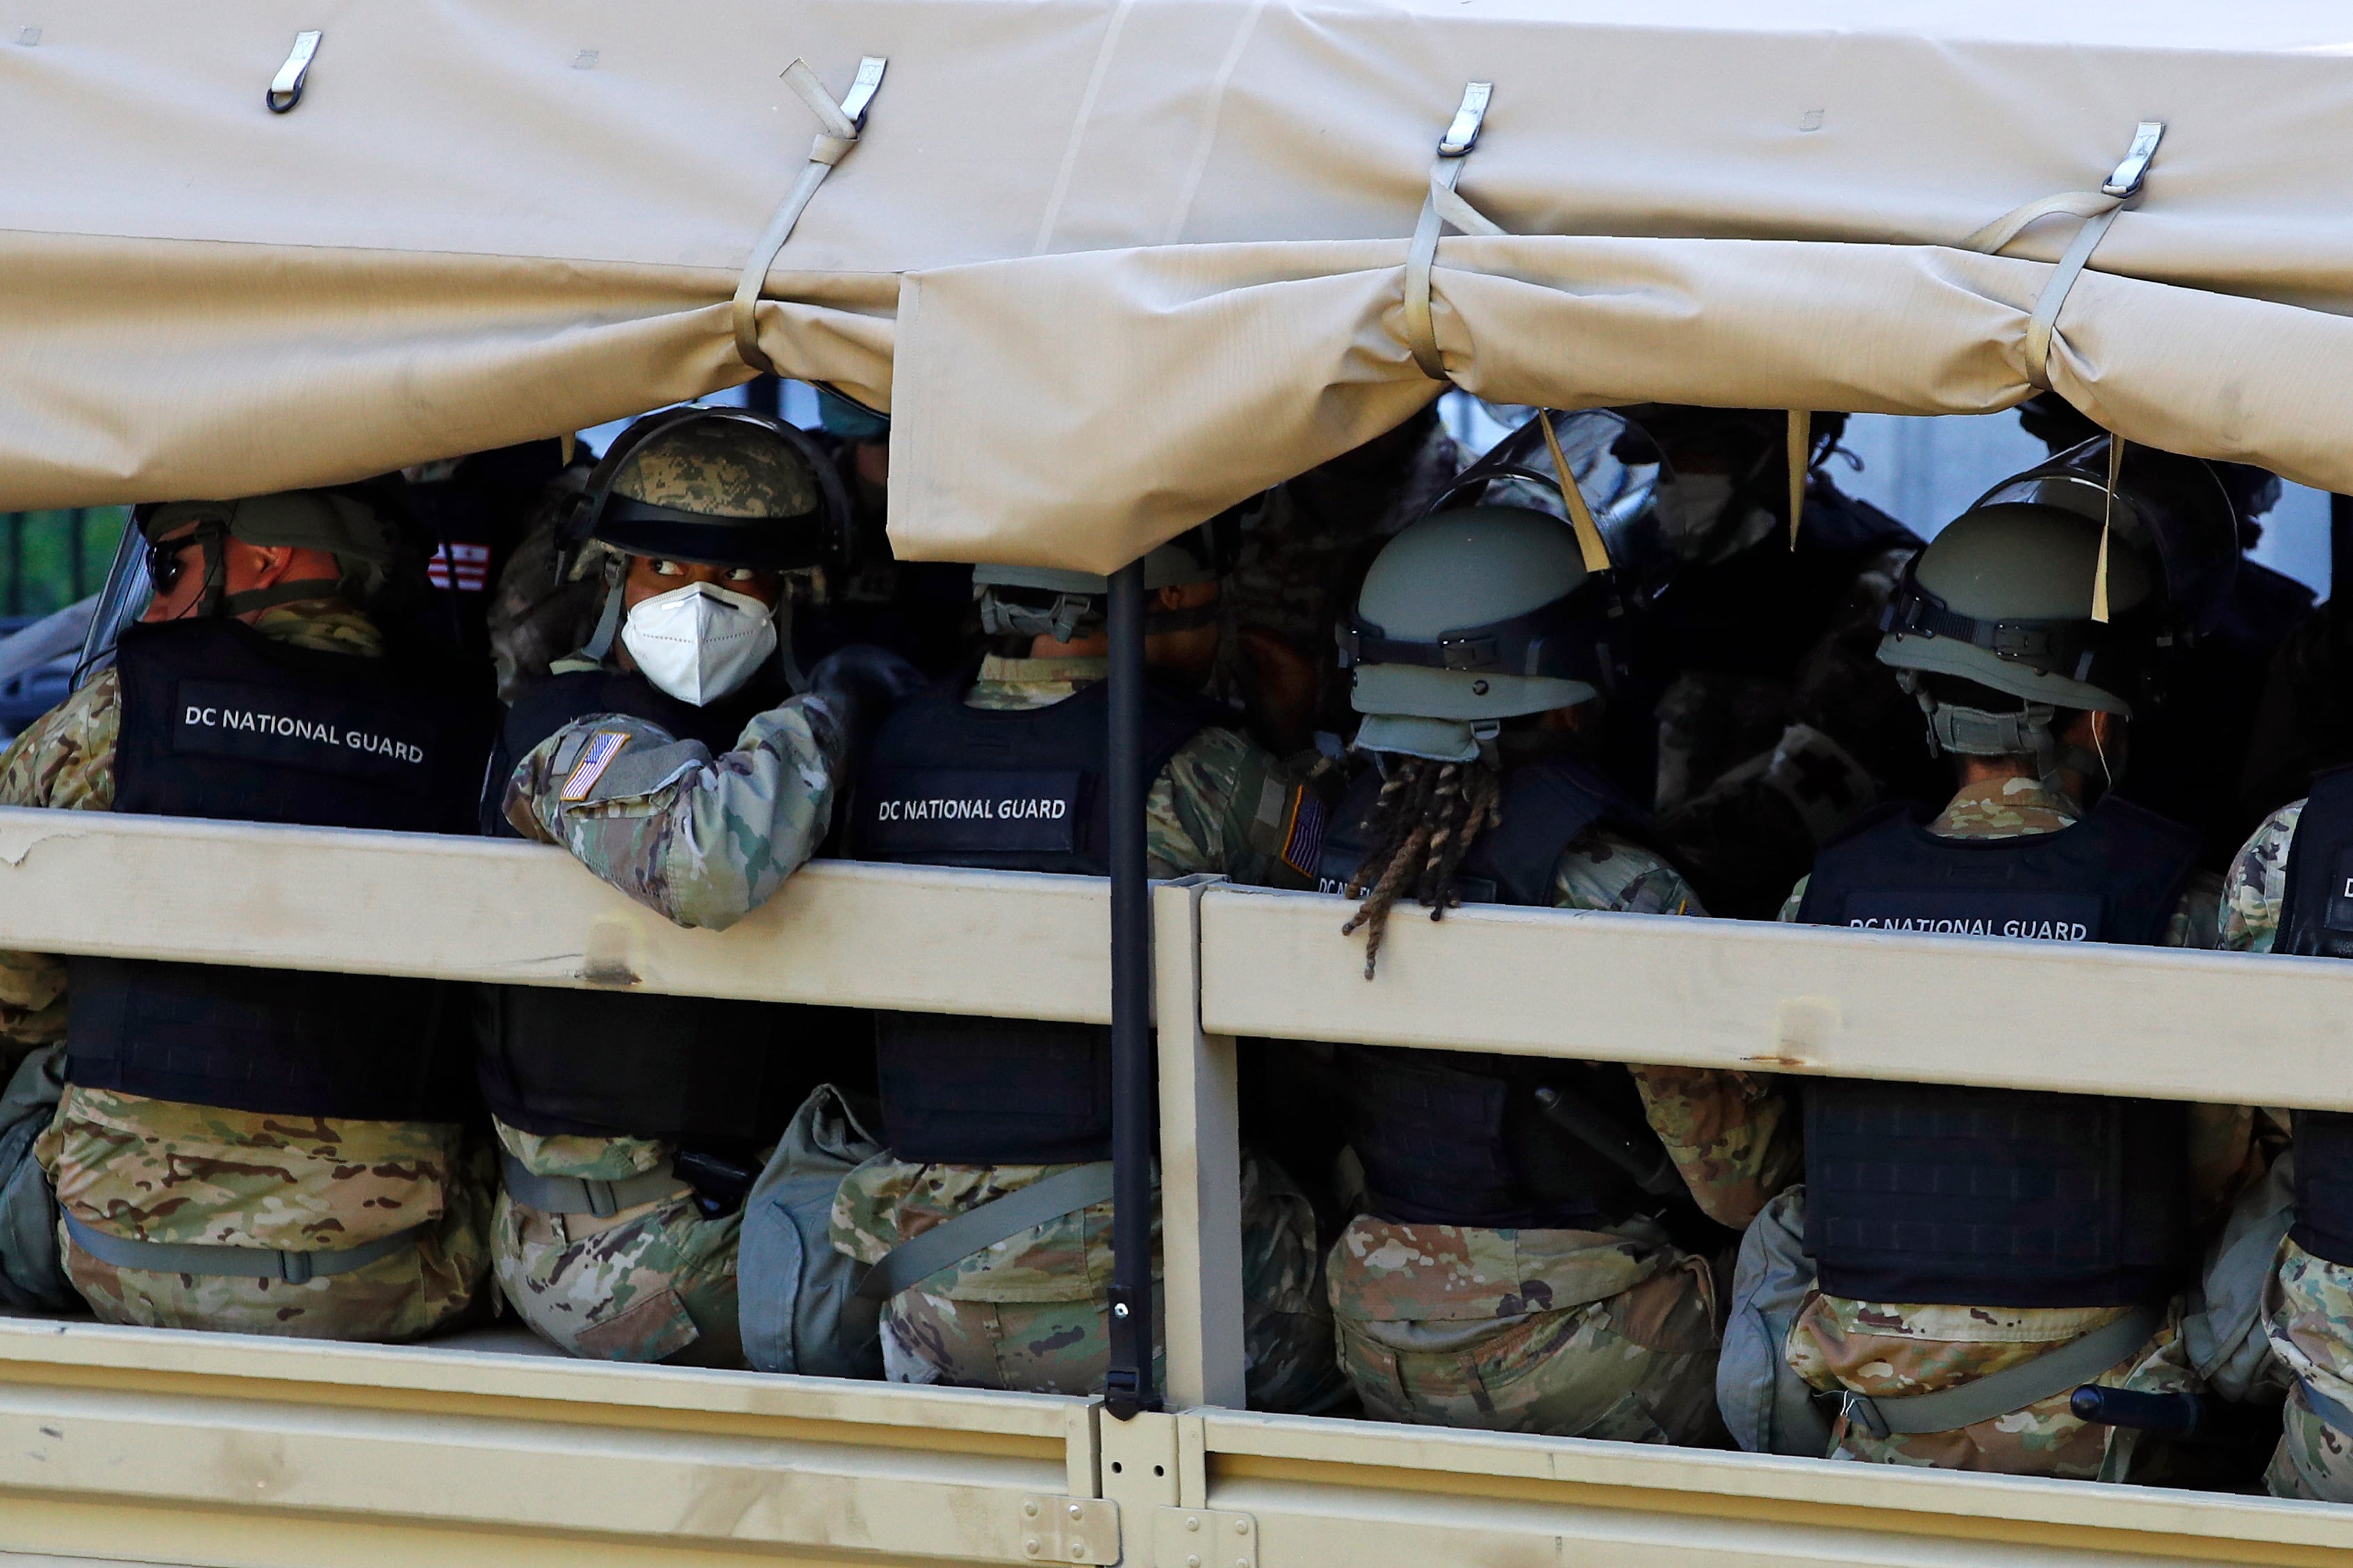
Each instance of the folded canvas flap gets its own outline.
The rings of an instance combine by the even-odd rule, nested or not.
[[[1229,505],[1389,429],[1439,392],[1407,345],[1404,241],[1169,247],[1032,258],[913,274],[901,290],[891,535],[902,557],[1021,561],[1107,571]],[[1922,415],[1996,413],[2031,396],[2024,338],[2052,263],[1936,247],[1785,241],[1461,236],[1441,240],[1432,283],[1435,333],[1454,383],[1493,402],[1571,408],[1647,401]],[[2130,440],[2192,455],[2255,462],[2319,489],[2353,490],[2353,405],[2340,394],[2353,318],[2086,270],[2074,281],[2051,342],[2052,384],[2098,423]]]

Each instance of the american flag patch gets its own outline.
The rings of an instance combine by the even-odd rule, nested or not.
[[[429,580],[436,588],[448,590],[454,586],[458,592],[483,592],[487,587],[491,548],[486,544],[454,542],[438,547],[427,564]]]
[[[600,777],[628,742],[628,733],[620,731],[599,731],[592,737],[562,789],[560,798],[567,803],[586,800]]]
[[[1317,874],[1325,826],[1325,810],[1322,799],[1303,785],[1294,790],[1290,816],[1279,858],[1293,869],[1311,878]]]

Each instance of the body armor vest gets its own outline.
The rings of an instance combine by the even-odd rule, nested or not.
[[[1806,1105],[1807,1246],[1826,1292],[1852,1300],[2063,1309],[2131,1304],[2176,1281],[2189,1263],[2186,1106],[2096,1096],[1821,1079],[1809,1084]],[[1995,840],[1936,837],[1915,808],[1899,805],[1872,814],[1821,851],[1800,907],[1800,921],[1862,929],[1947,931],[2020,940],[2158,944],[2200,847],[2197,834],[2111,796],[2081,821],[2059,832]]]
[[[1622,1067],[1357,1045],[1341,1047],[1341,1079],[1348,1086],[1350,1141],[1363,1164],[1372,1212],[1396,1223],[1593,1229],[1624,1216],[1639,1194],[1621,1171],[1545,1116],[1535,1097],[1539,1088],[1576,1096],[1646,1144],[1656,1145],[1633,1083]],[[1465,857],[1453,885],[1463,901],[1551,907],[1555,869],[1564,851],[1588,830],[1605,825],[1637,841],[1648,838],[1648,818],[1597,774],[1563,758],[1514,766],[1503,778],[1502,824],[1482,835]],[[1324,837],[1318,879],[1324,891],[1340,892],[1374,847],[1374,812],[1382,778],[1369,767],[1354,778]]]
[[[501,1122],[531,1133],[670,1140],[733,1154],[754,1154],[789,1119],[797,1076],[789,1071],[801,1009],[746,1000],[506,985],[486,990],[478,1071],[482,1096]],[[669,697],[637,673],[594,670],[555,675],[530,690],[512,709],[485,791],[485,816],[513,837],[500,807],[513,764],[555,731],[576,720],[607,712],[639,718],[720,754],[733,748],[745,723],[788,695],[770,678],[702,709]]]
[[[2283,908],[2273,950],[2275,953],[2353,958],[2353,767],[2319,773],[2297,821],[2285,866]],[[2332,1263],[2353,1268],[2353,1114],[2298,1110],[2295,1117],[2296,1221],[2292,1233],[2300,1247]]]
[[[121,700],[114,811],[290,825],[428,832],[468,832],[495,709],[454,675],[438,679],[391,660],[316,651],[277,642],[234,620],[210,618],[125,628],[116,654]],[[453,985],[427,980],[82,957],[69,961],[69,1078],[78,1085],[263,1114],[385,1121],[454,1120],[464,1109],[462,1011]]]
[[[852,819],[854,851],[860,858],[903,863],[1103,876],[1109,872],[1109,801],[1104,775],[1109,737],[1108,682],[1099,682],[1048,707],[1017,710],[978,710],[963,702],[972,679],[969,670],[908,700],[884,722],[871,750]],[[878,1077],[886,1142],[900,1160],[971,1164],[1071,1163],[1108,1159],[1111,1137],[1111,1032],[1103,1026],[889,1012],[878,1016]],[[1206,701],[1148,686],[1145,717],[1145,777],[1154,779],[1191,737],[1224,716]]]

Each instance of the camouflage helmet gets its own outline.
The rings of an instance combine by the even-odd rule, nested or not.
[[[1351,706],[1367,716],[1356,742],[1362,747],[1463,761],[1499,721],[1590,701],[1615,680],[1620,608],[1609,574],[1588,573],[1574,529],[1563,520],[1529,507],[1482,505],[1435,513],[1407,528],[1386,544],[1367,572],[1355,613],[1337,628],[1341,665],[1351,670]]]
[[[742,409],[687,407],[645,416],[627,429],[587,479],[566,531],[566,542],[575,551],[592,541],[625,553],[705,564],[786,571],[839,564],[847,551],[849,509],[839,478],[820,449],[801,431],[774,417]]]

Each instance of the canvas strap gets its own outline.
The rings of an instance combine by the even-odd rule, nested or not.
[[[1952,1431],[2011,1414],[2093,1380],[2147,1342],[2163,1321],[2154,1307],[2140,1306],[2102,1328],[2028,1361],[1955,1387],[1915,1395],[1878,1398],[1851,1392],[1843,1396],[1842,1409],[1851,1426],[1878,1436]]]
[[[868,108],[881,82],[886,63],[884,57],[865,57],[848,94],[838,106],[813,70],[797,58],[782,77],[818,117],[821,128],[813,142],[808,163],[754,247],[733,299],[733,335],[740,359],[757,373],[776,374],[776,367],[758,343],[756,308],[769,271],[811,199],[830,172],[858,142]]]
[[[871,1268],[857,1288],[860,1299],[882,1302],[932,1276],[999,1243],[1075,1211],[1113,1200],[1113,1167],[1110,1162],[1096,1162],[1074,1167],[967,1211],[899,1245]]]
[[[123,1237],[99,1231],[65,1212],[60,1218],[76,1248],[111,1267],[151,1272],[282,1280],[290,1284],[350,1272],[414,1247],[427,1225],[415,1226],[359,1247],[337,1250],[292,1251],[216,1244],[168,1244]]]
[[[1962,248],[1990,255],[1999,254],[2031,224],[2043,217],[2064,215],[2082,220],[2075,235],[2041,293],[2027,327],[2023,352],[2028,378],[2038,389],[2049,390],[2048,353],[2055,321],[2078,276],[2127,201],[2138,194],[2165,129],[2163,121],[2141,121],[2127,153],[2098,192],[2066,192],[2026,204],[1978,229],[1961,242]]]
[[[1451,381],[1436,342],[1431,311],[1430,276],[1439,237],[1449,224],[1466,235],[1497,236],[1505,232],[1471,205],[1456,190],[1465,160],[1476,142],[1492,94],[1492,83],[1474,81],[1468,84],[1461,103],[1440,142],[1430,174],[1427,195],[1409,252],[1404,277],[1404,323],[1408,343],[1420,370],[1433,381]]]

